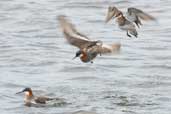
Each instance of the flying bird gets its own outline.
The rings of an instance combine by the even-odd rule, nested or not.
[[[127,19],[131,22],[133,22],[138,26],[136,27],[141,27],[139,26],[143,24],[142,23],[141,20],[148,21],[152,20],[152,21],[156,20],[154,17],[146,13],[141,10],[136,8],[131,7],[127,9],[126,15]]]
[[[93,61],[96,57],[98,55],[117,52],[120,50],[120,44],[114,44],[116,43],[110,44],[104,44],[102,41],[98,40],[91,40],[90,38],[83,34],[77,31],[75,27],[64,15],[60,15],[59,17],[58,15],[58,20],[61,27],[63,33],[65,37],[69,44],[70,44],[78,48],[79,49],[76,53],[74,58],[72,59],[74,59],[79,56],[81,61],[86,63],[89,62],[93,63]]]
[[[138,35],[135,25],[126,18],[120,10],[117,10],[119,9],[113,6],[110,6],[109,5],[107,14],[106,19],[106,23],[110,21],[113,17],[116,18],[116,22],[121,30],[127,31],[126,32],[128,37],[132,37],[130,36],[132,35],[136,37],[138,37]]]
[[[124,14],[114,6],[109,6],[108,9],[108,11],[106,19],[106,23],[112,19],[112,17],[116,18],[116,22],[117,22],[120,29],[127,31],[127,36],[131,37],[131,35],[136,36],[134,37],[138,37],[138,34],[135,26],[136,25],[139,28],[142,24],[141,20],[148,21],[153,20],[154,22],[155,18],[154,17],[146,13],[139,9],[131,7],[127,9],[126,16],[122,15]],[[135,24],[134,26],[134,22]]]

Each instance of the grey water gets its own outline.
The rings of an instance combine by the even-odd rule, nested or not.
[[[0,0],[0,87],[0,108],[1,114],[68,114],[81,110],[93,112],[100,114],[171,114],[171,25],[171,1],[167,0],[107,0],[20,0]],[[58,15],[66,15],[75,24],[77,29],[92,39],[96,40],[101,40],[106,43],[121,43],[121,53],[114,55],[103,55],[96,58],[93,64],[89,63],[82,63],[79,59],[71,60],[77,50],[78,49],[68,44],[60,30],[59,25],[56,19]],[[129,7],[135,7],[143,10],[156,18],[155,22],[143,22],[143,26],[137,30],[139,34],[138,38],[128,38],[125,33],[118,28],[114,20],[107,24],[105,22],[105,18],[108,5],[114,5],[124,12]],[[26,87],[31,87],[36,95],[44,95],[52,97],[57,97],[64,98],[69,104],[64,106],[36,108],[24,106],[24,94],[16,95],[15,93]]]

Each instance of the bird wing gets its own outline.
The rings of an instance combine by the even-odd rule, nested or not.
[[[42,96],[38,97],[37,97],[34,99],[36,103],[45,104],[47,100],[48,101],[50,98]]]
[[[110,44],[106,45],[108,44],[103,44],[102,46],[101,53],[104,54],[118,52],[120,50],[120,46],[122,45],[118,44]]]
[[[99,54],[105,54],[117,52],[120,50],[120,46],[122,45],[118,44],[112,43],[114,44],[105,44],[94,46],[92,48],[91,47],[89,51],[98,53]]]
[[[150,20],[154,20],[156,19],[152,16],[146,13],[139,9],[135,8],[131,8],[133,7],[129,8],[128,7],[128,12],[133,13],[142,19],[147,21]]]
[[[96,45],[97,41],[93,41],[89,39],[89,38],[81,33],[78,32],[73,24],[68,21],[65,17],[65,16],[60,15],[59,17],[58,15],[58,18],[59,22],[64,34],[66,39],[70,44],[79,48],[82,49],[86,48],[92,45]]]

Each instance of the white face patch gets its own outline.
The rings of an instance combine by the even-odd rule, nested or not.
[[[27,91],[25,92],[24,92],[26,96],[29,96],[31,94]]]
[[[80,57],[83,57],[85,55],[81,54],[80,53]]]

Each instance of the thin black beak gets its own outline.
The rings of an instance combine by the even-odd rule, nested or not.
[[[76,56],[71,59],[73,60],[77,57]]]
[[[22,91],[18,92],[15,94],[19,94],[24,92]]]

